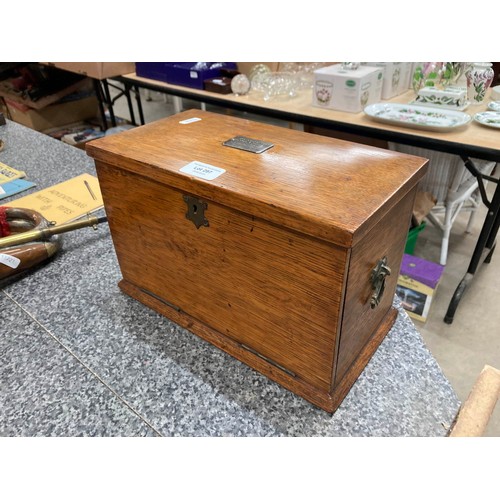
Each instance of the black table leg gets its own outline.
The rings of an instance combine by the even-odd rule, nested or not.
[[[94,91],[95,91],[98,102],[99,109],[102,125],[101,123],[101,127],[103,131],[107,130],[107,123],[105,111],[104,106],[105,98],[103,94],[101,85],[99,80],[93,78]]]
[[[489,263],[491,259],[495,246],[496,238],[500,223],[500,183],[497,184],[494,195],[489,207],[481,232],[472,257],[466,274],[458,286],[451,300],[444,319],[444,323],[451,324],[453,321],[455,313],[461,299],[466,291],[476,272],[479,266],[482,262]]]
[[[135,126],[137,125],[135,118],[135,116],[131,98],[130,93],[131,85],[127,84],[124,84],[124,88],[123,93],[124,93],[126,97],[129,110],[131,124]]]
[[[134,89],[139,115],[141,125],[144,125],[145,123],[143,111],[142,104],[139,87],[136,85],[134,85]]]
[[[104,90],[106,102],[108,106],[108,109],[112,126],[116,128],[116,119],[114,113],[113,107],[113,103],[110,95],[108,83],[106,79],[105,78],[102,82],[102,83]]]

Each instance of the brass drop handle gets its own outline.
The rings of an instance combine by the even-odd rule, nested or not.
[[[373,293],[371,297],[370,304],[372,309],[379,305],[385,289],[385,283],[386,277],[391,274],[391,269],[387,265],[387,257],[385,256],[378,261],[376,267],[372,270],[371,277],[371,281]]]

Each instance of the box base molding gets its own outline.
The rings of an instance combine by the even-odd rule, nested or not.
[[[118,284],[120,289],[126,294],[205,340],[296,394],[329,413],[333,413],[339,406],[381,342],[392,326],[398,313],[394,308],[390,309],[379,326],[342,379],[336,382],[335,388],[330,392],[321,390],[302,380],[288,371],[272,363],[230,338],[162,300],[161,298],[138,287],[125,279],[122,279]]]

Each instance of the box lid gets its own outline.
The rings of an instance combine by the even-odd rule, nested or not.
[[[409,254],[404,254],[400,270],[400,275],[407,276],[434,289],[438,284],[444,270],[444,266]]]
[[[361,65],[355,69],[351,69],[345,68],[341,63],[329,66],[328,66],[315,70],[313,74],[322,75],[332,75],[353,78],[362,78],[374,73],[379,73],[384,71],[384,69],[380,67]]]
[[[424,174],[427,159],[253,121],[197,110],[190,110],[137,128],[90,142],[86,147],[87,153],[96,160],[148,177],[177,189],[298,231],[347,247],[353,246],[396,203],[413,188]],[[273,144],[271,148],[259,154],[222,145],[236,135]],[[206,173],[201,171],[208,165]]]

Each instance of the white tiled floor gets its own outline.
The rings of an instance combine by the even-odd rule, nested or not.
[[[500,369],[500,300],[500,256],[497,251],[490,264],[486,264],[481,267],[460,303],[452,325],[444,323],[443,319],[454,291],[466,272],[487,210],[483,206],[476,217],[474,226],[470,234],[464,234],[469,215],[459,216],[453,228],[449,249],[448,262],[431,308],[428,320],[425,324],[415,321],[416,328],[420,331],[426,343],[461,400],[465,401],[484,365],[488,364]],[[141,90],[142,102],[146,123],[173,114],[174,108],[172,98],[155,92],[147,93]],[[426,228],[419,234],[415,250],[415,255],[435,262],[439,260],[440,240],[439,231],[428,223]],[[500,404],[497,404],[486,431],[486,436],[500,436]],[[130,119],[125,99],[119,99],[116,103],[114,109],[117,116]],[[183,108],[200,107],[199,103],[183,100]],[[255,115],[244,114],[247,118],[264,121],[271,121]],[[493,182],[488,184],[488,190],[490,197],[494,187]],[[206,106],[209,111],[225,112],[224,110]],[[286,122],[272,121],[274,123],[287,126]],[[500,167],[496,175],[500,175]]]

